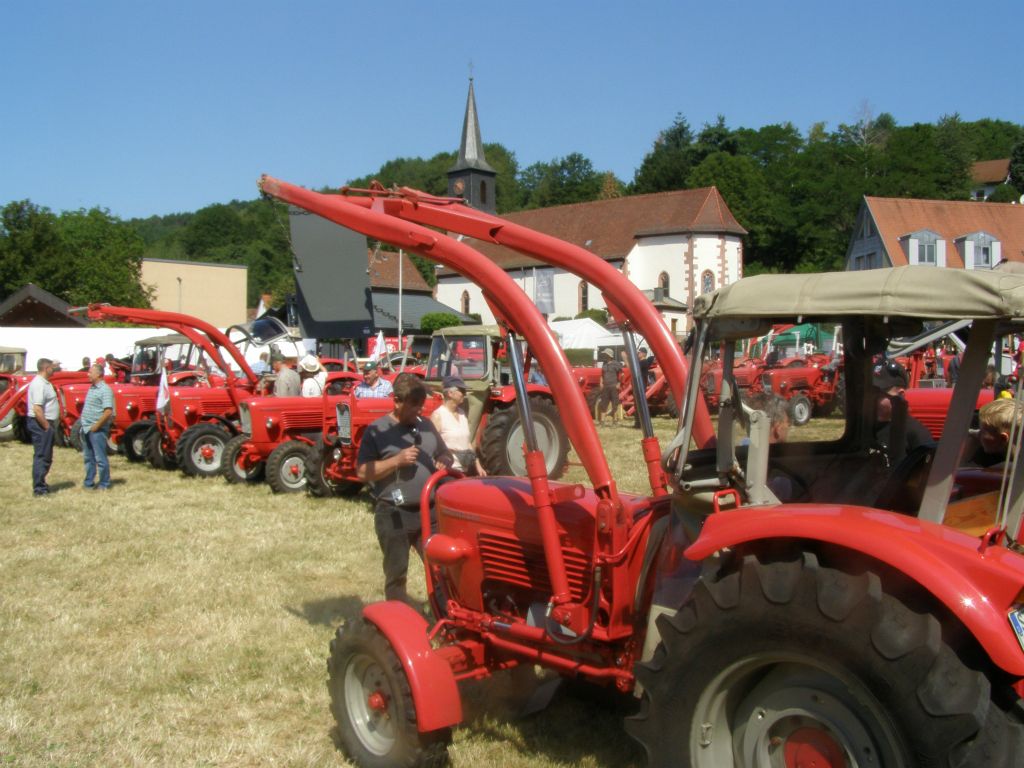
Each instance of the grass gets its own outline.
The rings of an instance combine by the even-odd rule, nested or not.
[[[382,575],[367,495],[344,501],[272,495],[267,486],[238,487],[217,479],[197,480],[112,458],[113,489],[105,493],[81,489],[81,456],[70,449],[57,449],[49,480],[56,493],[38,500],[31,495],[31,446],[0,442],[0,676],[0,766],[345,766],[327,704],[325,656],[336,625],[382,595]],[[564,690],[540,716],[516,717],[519,701],[496,680],[475,685],[465,696],[470,705],[466,724],[456,730],[451,754],[454,766],[625,766],[642,764],[642,756],[621,728],[622,713]],[[601,427],[600,434],[621,489],[643,492],[646,478],[637,447],[638,431],[619,425]],[[663,440],[674,430],[668,419],[658,419],[658,431]],[[570,469],[570,479],[584,481],[580,466]],[[421,579],[411,589],[422,596]]]

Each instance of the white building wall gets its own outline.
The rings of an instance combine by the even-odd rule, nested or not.
[[[659,286],[659,277],[663,272],[669,275],[669,297],[686,302],[687,287],[685,263],[686,250],[689,243],[689,237],[685,235],[668,236],[648,237],[638,241],[626,258],[626,271],[632,283],[642,290],[650,290]]]

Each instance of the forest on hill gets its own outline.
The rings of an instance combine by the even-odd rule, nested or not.
[[[486,160],[498,172],[496,202],[498,213],[670,190],[716,185],[739,222],[749,231],[744,251],[746,274],[840,269],[857,211],[863,195],[935,199],[969,199],[972,162],[1011,157],[1011,183],[998,187],[992,201],[1011,202],[1024,192],[1024,125],[992,118],[965,122],[956,115],[943,116],[936,122],[902,126],[888,113],[829,130],[819,123],[802,133],[790,123],[731,129],[723,117],[695,131],[681,114],[657,136],[630,181],[594,167],[590,159],[577,152],[521,168],[513,151],[497,143],[485,144]],[[137,282],[142,258],[182,259],[247,265],[250,306],[266,291],[279,297],[292,290],[292,265],[285,207],[259,199],[214,204],[193,212],[122,221],[101,208],[57,213],[31,200],[12,201],[0,209],[0,300],[31,281],[75,305],[96,300],[144,306],[149,298]],[[373,180],[415,188],[442,196],[447,190],[447,172],[456,160],[455,152],[441,152],[429,158],[396,158],[363,177],[344,181],[347,186],[365,187]],[[435,274],[428,264],[417,262],[431,284]]]

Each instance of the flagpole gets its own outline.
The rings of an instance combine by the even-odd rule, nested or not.
[[[403,272],[404,252],[400,248],[399,253],[398,278],[398,321],[397,319],[398,342],[399,350],[403,347],[402,335],[403,321],[402,303],[403,295]]]

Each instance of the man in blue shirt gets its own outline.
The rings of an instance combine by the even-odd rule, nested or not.
[[[80,420],[85,474],[83,488],[105,490],[109,489],[111,481],[107,445],[114,414],[114,393],[104,380],[104,368],[100,365],[92,365],[88,374],[91,385],[87,393]],[[98,483],[96,480],[98,469]]]

